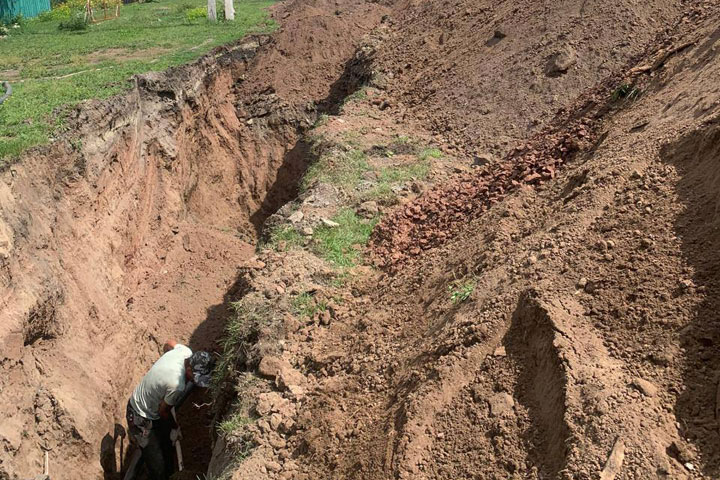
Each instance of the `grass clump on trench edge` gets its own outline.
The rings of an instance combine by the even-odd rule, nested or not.
[[[332,219],[338,226],[322,226],[316,229],[313,235],[312,250],[318,256],[340,267],[351,267],[356,265],[361,255],[361,249],[367,242],[378,220],[377,218],[369,220],[359,217],[352,209],[344,208],[337,213]]]
[[[247,296],[240,300],[230,304],[232,312],[226,324],[220,343],[221,354],[213,373],[211,384],[211,392],[214,399],[218,398],[222,393],[227,380],[232,380],[238,373],[252,358],[251,346],[255,343],[261,328],[272,321],[270,309],[265,303],[255,301]]]
[[[291,303],[293,309],[298,316],[302,318],[306,317],[309,318],[313,318],[316,313],[325,311],[328,307],[326,301],[317,301],[310,292],[304,292],[294,297]]]
[[[87,29],[76,31],[58,29],[61,23],[67,24],[77,12],[68,9],[68,14],[48,14],[36,19],[24,21],[21,27],[10,31],[10,35],[2,41],[0,52],[0,80],[8,80],[13,88],[13,95],[0,106],[0,165],[31,147],[48,142],[53,133],[63,128],[63,114],[82,100],[107,98],[131,88],[130,78],[133,74],[163,70],[195,60],[215,47],[239,39],[248,33],[270,31],[275,27],[266,10],[275,2],[271,0],[251,0],[235,1],[236,20],[212,23],[203,18],[189,18],[188,11],[206,7],[205,0],[167,0],[158,2],[134,3],[120,6],[119,17],[88,25]],[[98,21],[104,16],[101,8],[95,13]],[[218,13],[224,10],[219,4]]]
[[[283,225],[285,226],[280,226],[272,230],[269,235],[267,240],[266,245],[277,251],[284,251],[291,248],[300,247],[304,245],[304,239],[294,226]]]

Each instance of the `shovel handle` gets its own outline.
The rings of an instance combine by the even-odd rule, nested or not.
[[[178,470],[181,471],[184,469],[184,464],[183,460],[182,451],[179,439],[176,439],[174,443],[177,457],[178,465]],[[179,429],[179,424],[178,424],[175,410],[174,406],[171,410],[174,419]]]

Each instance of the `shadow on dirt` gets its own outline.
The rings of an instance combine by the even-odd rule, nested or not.
[[[704,300],[697,305],[693,314],[694,321],[680,331],[680,342],[685,351],[685,363],[682,368],[685,388],[681,393],[675,406],[675,414],[679,422],[681,436],[694,443],[702,457],[705,474],[710,478],[718,478],[720,474],[720,436],[718,432],[718,366],[720,362],[720,234],[720,126],[720,122],[716,121],[703,128],[689,133],[675,142],[665,146],[661,153],[662,158],[677,169],[681,177],[677,190],[685,209],[676,222],[675,228],[677,235],[682,241],[682,250],[686,260],[693,270],[692,283],[687,288],[704,294]],[[675,295],[684,295],[684,289],[680,287]]]

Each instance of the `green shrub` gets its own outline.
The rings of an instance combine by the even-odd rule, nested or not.
[[[79,15],[71,16],[67,21],[60,22],[58,26],[58,30],[71,31],[82,31],[87,30],[88,24],[83,16]]]
[[[37,17],[39,21],[44,22],[56,20],[62,20],[69,19],[71,15],[71,10],[70,6],[66,4],[62,4],[51,10],[43,12]]]
[[[199,7],[195,8],[188,9],[185,13],[185,17],[186,21],[190,23],[194,23],[200,20],[207,18],[207,7]]]

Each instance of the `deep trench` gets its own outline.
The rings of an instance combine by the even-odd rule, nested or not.
[[[178,417],[183,433],[182,446],[185,475],[177,474],[173,478],[194,478],[207,472],[213,453],[213,446],[217,437],[215,423],[229,405],[227,398],[218,405],[213,405],[213,399],[208,389],[194,389],[178,410]],[[307,137],[307,132],[312,128],[311,124],[298,129],[279,166],[274,172],[275,180],[264,193],[258,208],[248,216],[253,229],[250,241],[256,248],[263,238],[266,221],[286,204],[294,201],[299,194],[301,181],[308,167],[320,156]],[[224,293],[222,303],[208,307],[205,320],[198,325],[187,343],[192,348],[205,348],[209,345],[215,345],[222,335],[226,321],[232,313],[230,304],[239,300],[249,291],[242,277],[238,274]],[[327,97],[317,102],[315,110],[309,113],[314,121],[322,114],[337,115],[345,99],[369,81],[370,77],[369,59],[354,55],[345,63],[342,75],[331,85]],[[122,458],[104,459],[107,464],[121,466],[120,471],[105,470],[105,480],[121,479],[133,451],[127,443],[123,452],[119,441],[124,433],[124,425],[115,424],[115,435],[106,434],[101,441],[101,462],[108,451]],[[137,480],[145,480],[147,476],[145,469],[141,467]]]

